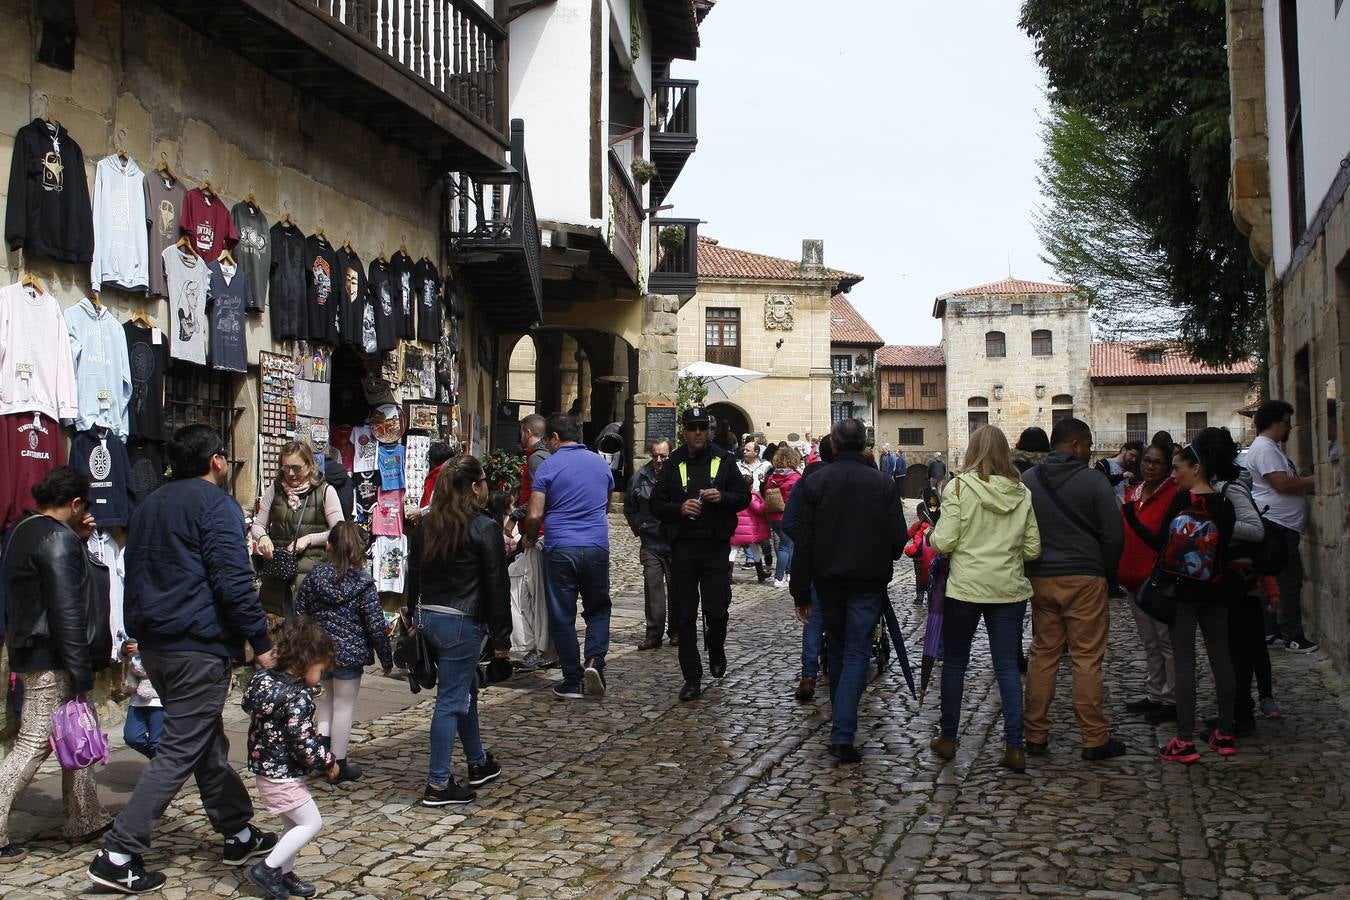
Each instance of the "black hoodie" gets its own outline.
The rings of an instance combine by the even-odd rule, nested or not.
[[[61,124],[35,119],[16,133],[9,183],[5,235],[10,250],[24,249],[26,256],[43,256],[66,262],[91,262],[94,245],[92,211],[82,150]]]

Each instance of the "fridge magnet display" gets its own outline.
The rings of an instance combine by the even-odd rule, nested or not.
[[[420,431],[425,432],[438,430],[438,406],[433,403],[415,403],[407,404],[408,418],[409,422],[408,427],[410,431]]]

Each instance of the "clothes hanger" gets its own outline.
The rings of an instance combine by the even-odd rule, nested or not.
[[[385,245],[381,241],[378,257],[381,262],[387,263],[388,259],[385,252]]]
[[[46,292],[42,282],[38,277],[30,273],[24,273],[21,279],[21,286],[26,287],[32,287],[38,294],[45,294]]]
[[[50,104],[50,95],[45,92],[42,92],[35,96],[37,100],[41,102],[42,108],[41,120],[48,125],[59,125],[59,122],[54,121],[51,115]]]
[[[209,198],[215,196],[209,177],[210,171],[208,168],[203,171],[203,176],[199,184],[199,188],[204,195]]]
[[[398,251],[406,256],[411,256],[406,244],[407,235],[405,234],[401,236],[401,242]]]
[[[104,308],[98,292],[91,289],[85,291],[86,298],[90,300],[96,311],[100,311]]]
[[[294,224],[289,209],[289,200],[283,200],[283,212],[281,216],[281,222],[287,226],[293,226]]]
[[[319,221],[319,226],[315,233],[323,243],[327,243],[326,234],[324,228],[324,221],[321,217]]]
[[[166,152],[161,150],[160,159],[155,166],[155,171],[162,175],[171,182],[176,182],[177,178],[171,169],[167,160]]]
[[[254,213],[258,212],[258,206],[253,185],[249,185],[249,189],[244,198],[244,202],[250,207],[250,211]]]
[[[232,254],[228,248],[222,248],[217,260],[235,267],[238,265]]]
[[[128,163],[129,158],[125,148],[125,143],[127,135],[126,128],[118,129],[115,150],[117,156],[124,165]]]
[[[351,254],[356,254],[351,241],[351,232],[347,231],[346,237],[342,246],[344,250]]]
[[[137,308],[133,313],[130,319],[131,322],[139,324],[152,329],[157,327],[153,319],[151,319],[143,308]]]
[[[189,253],[195,257],[198,255],[190,239],[186,235],[182,235],[177,241],[174,246],[177,248],[186,248]]]

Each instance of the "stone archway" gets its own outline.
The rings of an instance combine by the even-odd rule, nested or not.
[[[735,436],[739,439],[744,434],[753,431],[750,419],[746,413],[737,406],[727,401],[720,401],[707,405],[708,412],[718,421],[714,431],[721,428],[721,423],[725,422],[729,423]]]

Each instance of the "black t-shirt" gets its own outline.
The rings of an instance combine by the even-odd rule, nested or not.
[[[133,500],[130,481],[131,465],[125,445],[109,428],[97,427],[77,433],[71,442],[70,465],[90,480],[89,509],[99,527],[125,527],[129,521]]]
[[[342,343],[360,350],[366,350],[363,333],[363,317],[367,304],[368,287],[363,262],[354,250],[349,252],[345,247],[339,249],[336,254],[339,277],[339,294],[341,298],[340,330]]]
[[[153,339],[152,329],[128,320],[123,326],[128,346],[128,355],[133,391],[128,408],[130,435],[160,440],[164,438],[163,380],[168,361],[168,350],[166,338],[161,333],[157,344]]]
[[[441,283],[438,271],[429,259],[424,258],[415,265],[414,281],[417,304],[416,338],[420,340],[434,342],[439,340],[441,336],[442,314]]]
[[[338,265],[335,250],[327,240],[317,235],[311,235],[306,242],[307,286],[307,335],[309,340],[335,345],[339,339],[340,298],[335,280],[338,275]]]
[[[354,473],[351,477],[354,502],[353,517],[354,521],[368,526],[370,522],[372,513],[377,502],[380,488],[380,477],[377,471],[366,473]]]
[[[134,499],[138,504],[164,483],[165,462],[162,442],[154,440],[133,437],[127,446],[127,452],[130,463],[130,489]]]
[[[303,232],[292,224],[276,223],[271,228],[271,273],[269,291],[270,317],[273,339],[308,338],[308,321],[306,313],[307,293],[307,239]]]
[[[391,276],[393,280],[397,320],[398,320],[398,336],[410,340],[415,338],[414,321],[414,308],[416,304],[416,287],[414,283],[415,267],[413,260],[405,253],[401,251],[393,256],[390,262]]]
[[[397,300],[391,268],[388,263],[377,258],[371,262],[369,269],[369,283],[370,303],[373,308],[376,349],[381,352],[395,349],[398,341],[401,315],[396,305]]]

